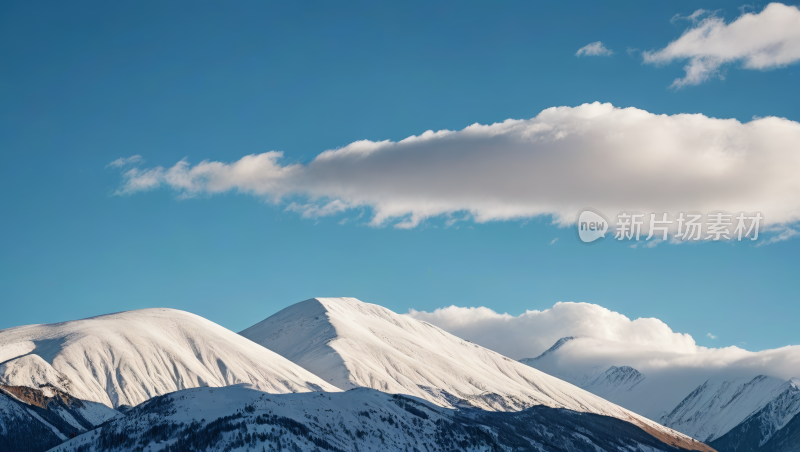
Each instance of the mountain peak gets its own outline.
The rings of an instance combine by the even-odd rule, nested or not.
[[[589,382],[585,388],[591,392],[596,392],[588,387],[597,387],[604,386],[615,389],[613,391],[629,391],[639,383],[645,379],[645,376],[635,368],[628,366],[611,366],[604,372]]]
[[[245,330],[240,334],[272,350],[342,389],[360,387],[376,389],[383,392],[415,396],[446,407],[474,407],[492,411],[517,411],[538,405],[606,415],[631,422],[649,431],[657,431],[683,442],[688,438],[559,379],[473,343],[459,338],[435,326],[353,298],[315,298],[290,306]],[[561,345],[572,339],[564,339]]]
[[[554,352],[559,349],[567,343],[575,339],[576,338],[572,336],[567,336],[569,337],[564,337],[559,339],[556,343],[536,358],[534,359],[538,359],[543,357]]]
[[[530,366],[537,367],[532,364],[546,357],[551,355],[567,343],[575,339],[575,336],[567,336],[559,339],[549,348],[538,356],[534,358],[523,358],[519,360],[522,363]]]
[[[154,308],[123,312],[52,324],[23,326],[0,331],[0,346],[5,360],[0,367],[0,384],[38,388],[50,385],[77,398],[117,407],[121,405],[136,405],[154,396],[186,388],[248,383],[273,392],[289,392],[319,390],[338,390],[302,368],[215,323],[194,314],[174,309]]]
[[[753,377],[721,378],[711,378],[699,386],[686,397],[669,413],[661,419],[663,424],[682,431],[702,441],[709,442],[721,437],[748,417],[769,403],[780,393],[786,391],[788,382],[777,378],[760,375]]]

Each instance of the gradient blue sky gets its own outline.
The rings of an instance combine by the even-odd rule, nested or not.
[[[286,3],[248,2],[31,2],[0,3],[0,294],[0,328],[33,323],[47,323],[145,307],[168,307],[189,310],[238,331],[290,304],[315,296],[351,296],[401,312],[447,306],[483,306],[516,315],[528,309],[546,309],[558,301],[593,302],[631,317],[656,317],[707,346],[740,345],[752,351],[800,343],[798,289],[798,238],[762,247],[719,243],[635,249],[609,242],[590,247],[579,244],[572,229],[553,226],[548,218],[446,227],[441,217],[410,230],[337,223],[357,211],[313,221],[252,196],[234,193],[180,201],[167,189],[129,196],[112,196],[121,183],[120,172],[105,166],[114,159],[140,154],[152,165],[172,166],[179,159],[233,161],[252,153],[282,150],[288,161],[308,162],[321,152],[359,140],[397,140],[426,131],[534,117],[544,108],[600,101],[660,114],[695,113],[747,121],[756,116],[779,116],[800,122],[799,66],[767,71],[729,69],[724,79],[676,90],[667,87],[684,73],[680,62],[657,68],[626,52],[626,48],[659,49],[680,36],[689,23],[669,19],[705,7],[732,21],[742,2],[704,1],[670,2],[363,2]],[[576,58],[577,49],[598,40],[616,52],[612,57]]]

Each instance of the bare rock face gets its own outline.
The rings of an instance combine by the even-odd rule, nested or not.
[[[0,385],[0,426],[4,426],[0,430],[0,450],[26,450],[33,451],[46,450],[64,441],[91,430],[101,424],[118,416],[118,412],[104,405],[77,399],[59,389],[50,387],[36,388],[17,386]]]

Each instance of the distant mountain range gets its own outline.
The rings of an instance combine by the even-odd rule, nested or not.
[[[646,376],[630,366],[611,366],[607,368],[594,368],[587,373],[577,373],[559,369],[559,349],[576,338],[566,337],[559,340],[549,349],[538,357],[519,360],[523,363],[561,377],[598,396],[651,418],[661,424],[705,442],[719,451],[785,451],[800,450],[800,392],[797,379],[786,380],[762,375],[749,377],[713,378],[705,381],[676,402],[670,397],[664,397],[657,384],[649,384]]]
[[[353,298],[316,298],[295,304],[237,334],[193,314],[169,309],[147,309],[49,325],[34,325],[0,330],[0,450],[79,452],[120,451],[248,450],[357,451],[375,450],[476,451],[527,450],[579,451],[618,450],[665,451],[792,450],[797,412],[797,384],[764,377],[745,381],[709,381],[655,418],[635,413],[629,401],[650,397],[647,376],[625,365],[597,368],[581,375],[553,375],[560,349],[575,338],[564,338],[539,357],[519,362],[448,333],[432,325]]]

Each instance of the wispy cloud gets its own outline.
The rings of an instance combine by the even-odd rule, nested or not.
[[[301,213],[304,218],[316,218],[334,215],[345,211],[349,209],[349,205],[339,200],[334,200],[322,205],[311,203],[304,204],[290,203],[285,210]]]
[[[554,238],[550,243],[550,245],[551,245],[555,244],[558,240],[558,238]]]
[[[800,139],[800,123],[775,117],[758,118],[744,124],[734,119],[715,119],[698,114],[658,115],[634,108],[616,108],[609,104],[592,103],[574,107],[553,107],[528,120],[511,120],[489,125],[474,124],[460,131],[430,131],[398,141],[360,141],[320,154],[308,164],[282,164],[283,153],[273,152],[246,156],[235,162],[204,161],[192,166],[185,158],[171,167],[123,168],[122,183],[116,194],[125,195],[167,187],[183,198],[235,191],[252,194],[279,204],[290,198],[289,210],[310,217],[328,216],[351,209],[368,209],[373,227],[392,223],[397,228],[414,227],[427,218],[450,215],[478,222],[523,219],[549,214],[558,225],[572,225],[579,210],[589,205],[612,216],[621,211],[664,212],[701,211],[762,212],[767,223],[778,224],[796,221],[800,210],[800,155],[795,148]]]
[[[687,16],[683,16],[679,14],[677,14],[671,18],[670,22],[673,23],[680,21],[689,21],[693,23],[697,23],[702,16],[709,14],[709,11],[704,9],[698,9],[692,14]]]
[[[127,166],[144,163],[145,161],[141,155],[136,155],[126,158],[119,158],[106,165],[106,168],[121,168]]]
[[[740,62],[744,68],[764,70],[782,67],[800,61],[800,9],[779,3],[771,3],[758,14],[750,13],[743,14],[732,23],[726,24],[723,18],[712,15],[707,17],[688,30],[679,38],[663,49],[643,53],[645,62],[653,64],[666,64],[674,61],[689,60],[685,68],[686,76],[675,80],[671,86],[676,88],[699,84],[713,77],[723,77],[723,65]],[[695,22],[709,11],[700,9],[688,17],[675,16],[672,20],[685,19]]]
[[[664,241],[661,239],[653,239],[648,241],[647,241],[641,246],[644,248],[654,248]]]
[[[576,52],[576,56],[611,56],[614,52],[606,48],[601,41],[597,41],[589,44],[581,48]]]
[[[713,340],[716,340],[717,338],[717,336],[710,333],[707,333],[707,337]]]
[[[788,240],[799,235],[800,233],[796,230],[791,228],[787,228],[781,232],[777,235],[773,236],[768,239],[764,241],[759,242],[756,246],[758,247],[773,244],[779,242]]]

